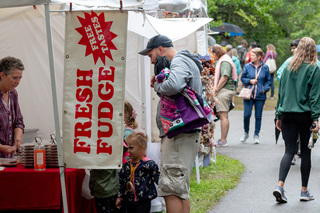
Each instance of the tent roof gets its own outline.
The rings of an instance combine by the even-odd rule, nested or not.
[[[205,0],[174,0],[176,1],[168,0],[150,0],[146,1],[140,0],[126,0],[122,1],[122,5],[123,9],[143,9],[150,13],[156,13],[160,9],[166,11],[176,12],[183,13],[189,11],[192,13],[192,17],[207,17],[207,5]],[[90,9],[120,9],[120,0],[59,0],[0,0],[0,8],[18,7],[27,6],[38,5],[42,5],[46,3],[55,4],[63,4],[68,5],[71,3],[74,5],[90,7]]]
[[[130,11],[128,21],[128,30],[149,39],[154,36],[158,34],[166,35],[167,36],[174,41],[176,41],[187,36],[200,28],[214,19],[208,18],[174,18],[158,19],[144,13]],[[64,5],[62,9],[69,10],[69,2],[76,3],[72,5],[73,10],[104,9],[104,7],[113,8],[119,8],[119,0],[69,0],[70,1],[62,0],[0,0],[0,8],[6,8],[0,16],[0,18],[5,15],[12,14],[13,10],[19,9],[15,7],[38,5],[48,3],[55,5],[59,5],[60,4]],[[143,1],[140,2],[136,0],[126,0],[125,3],[124,8],[138,8],[138,4],[142,4]]]
[[[89,0],[91,1],[85,0],[34,0],[1,0],[0,3],[0,8],[17,7],[24,6],[41,5],[46,3],[55,4],[69,4],[71,3],[76,4],[82,6],[93,7],[97,7],[91,9],[95,9],[98,7],[119,8],[120,6],[120,1],[118,0]],[[131,0],[125,0],[127,1],[123,1],[123,8],[137,8],[142,6],[143,5],[143,1]]]
[[[51,2],[51,0],[1,0],[0,3],[0,8],[17,7],[23,6],[38,5]]]
[[[176,41],[187,36],[192,33],[196,31],[204,25],[208,23],[214,19],[208,18],[189,18],[191,19],[183,18],[161,19],[155,18],[149,15],[143,13],[129,12],[128,25],[128,30],[138,34],[149,39],[154,36],[158,34],[166,35],[168,37],[173,41]]]

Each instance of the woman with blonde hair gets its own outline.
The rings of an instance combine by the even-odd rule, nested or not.
[[[300,134],[301,150],[301,176],[302,184],[300,201],[307,201],[315,199],[309,192],[307,188],[308,184],[311,167],[311,149],[308,148],[308,143],[310,135],[312,131],[317,132],[319,131],[318,119],[320,115],[320,69],[317,65],[317,55],[315,42],[312,38],[304,37],[300,41],[292,60],[291,60],[289,65],[284,69],[280,80],[277,106],[276,109],[277,119],[276,126],[282,133],[285,144],[285,152],[280,164],[278,185],[273,192],[277,202],[282,203],[286,203],[287,199],[284,193],[284,184],[291,165],[291,161],[295,153],[297,139]]]
[[[238,54],[236,49],[234,48],[233,47],[230,51],[229,55],[232,59],[234,63],[236,66],[237,71],[237,75],[239,76],[241,72],[241,66]]]
[[[270,59],[276,61],[277,56],[276,49],[273,44],[269,44],[265,47],[267,47],[267,51],[265,56],[263,60],[263,63],[266,63],[268,59]],[[271,90],[270,99],[272,100],[274,97],[274,74],[275,70],[273,70],[271,74],[272,82],[271,86]]]
[[[263,51],[259,48],[255,48],[251,50],[251,62],[244,66],[241,78],[244,87],[248,87],[253,88],[251,96],[249,100],[243,99],[244,109],[244,114],[243,118],[244,128],[244,135],[240,139],[241,142],[245,142],[249,138],[249,134],[250,120],[252,112],[253,104],[255,107],[255,122],[254,141],[255,145],[260,143],[259,136],[261,125],[263,108],[265,103],[266,97],[266,92],[268,92],[270,88],[272,79],[269,70],[268,66],[262,63],[261,59],[263,55]]]

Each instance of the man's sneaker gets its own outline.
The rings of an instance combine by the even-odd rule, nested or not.
[[[278,186],[274,189],[273,194],[275,197],[277,202],[280,203],[287,203],[287,198],[285,197],[285,193],[283,188],[279,186]]]
[[[241,142],[246,142],[246,139],[250,138],[249,137],[249,136],[246,132],[240,139]]]
[[[255,144],[259,144],[260,143],[259,138],[258,134],[257,136],[256,134],[254,137],[254,142]]]
[[[312,196],[308,190],[306,191],[301,191],[300,201],[307,201],[314,200],[313,194]]]
[[[227,147],[228,146],[227,141],[221,141],[221,139],[219,139],[217,143],[217,147]]]

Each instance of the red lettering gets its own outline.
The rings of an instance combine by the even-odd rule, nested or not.
[[[74,126],[74,153],[80,152],[84,152],[89,154],[91,150],[90,145],[83,139],[79,139],[79,137],[84,137],[87,139],[91,139],[92,115],[92,110],[93,106],[89,103],[90,104],[75,104],[75,119],[85,118],[89,120],[86,122],[77,122]],[[93,98],[93,93],[91,89],[93,83],[92,82],[93,70],[83,70],[77,69],[77,75],[76,86],[78,87],[76,91],[76,100],[79,102],[91,102]],[[88,36],[92,32],[91,27],[89,27],[85,30],[87,30]],[[84,86],[86,88],[80,88]]]
[[[110,70],[104,70],[104,67],[100,67],[99,70],[99,75],[98,80],[99,82],[103,80],[114,82],[114,75],[115,67],[111,66],[110,67],[109,66]]]
[[[81,90],[80,88],[76,90],[76,97],[77,101],[82,102],[86,101],[87,102],[91,102],[93,97],[93,95],[92,90],[88,88],[82,89]]]
[[[87,118],[91,120],[92,118],[92,104],[86,104],[86,108],[84,105],[82,108],[80,104],[77,104],[76,107],[75,117],[76,119],[81,117],[82,118]]]
[[[108,137],[112,136],[113,132],[113,126],[108,122],[101,122],[99,119],[98,123],[98,127],[104,126],[108,128],[107,129],[109,130],[105,131],[98,130],[97,134],[98,138],[107,137]]]
[[[75,139],[74,140],[74,153],[81,152],[85,152],[89,154],[90,152],[90,145],[87,145],[87,143],[82,141],[79,142],[79,139],[77,138]],[[88,146],[85,146],[86,145]]]
[[[104,94],[102,93],[102,89],[104,88],[103,84],[99,84],[98,87],[98,96],[103,100],[109,100],[113,97],[114,93],[114,89],[112,85],[111,84],[107,82],[105,85],[105,88],[106,94]]]
[[[99,119],[104,118],[108,118],[112,120],[113,118],[113,108],[112,104],[111,104],[108,102],[101,102],[98,107],[98,117]]]
[[[97,141],[98,146],[97,147],[97,154],[103,153],[107,153],[111,155],[112,153],[112,148],[111,144],[109,147],[107,142],[102,142],[101,138],[100,140],[99,138]]]
[[[75,124],[75,130],[74,134],[75,134],[74,136],[75,138],[80,137],[84,137],[91,138],[91,131],[90,129],[92,125],[92,121],[87,121],[89,122],[81,123],[79,122]]]
[[[114,86],[110,83],[114,82],[114,78],[115,68],[110,65],[109,70],[105,70],[104,67],[100,67],[99,70],[98,82],[105,81],[110,81],[105,83],[100,83],[98,86],[98,95],[101,100],[104,100],[98,106],[98,120],[97,124],[99,128],[97,132],[97,138],[98,136],[97,145],[97,154],[104,153],[112,154],[112,146],[107,143],[106,141],[102,141],[102,138],[110,138],[113,134],[113,127],[110,122],[102,121],[101,120],[113,120],[113,105],[106,101],[111,99],[114,95]],[[100,32],[97,26],[99,25],[94,25],[97,33]]]
[[[78,68],[77,73],[77,87],[84,86],[92,87],[92,79],[93,73],[92,69],[90,70],[79,70]],[[89,79],[86,78],[90,77],[89,78]]]

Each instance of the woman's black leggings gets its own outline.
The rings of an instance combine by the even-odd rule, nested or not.
[[[311,114],[309,111],[304,113],[282,113],[281,118],[281,124],[282,134],[285,144],[285,153],[280,163],[279,180],[285,182],[288,173],[291,165],[291,162],[294,156],[296,149],[298,136],[300,133],[301,149],[301,166],[300,166],[302,185],[303,187],[307,187],[311,168],[311,151],[308,147],[308,143],[311,132],[310,129],[312,123]]]

